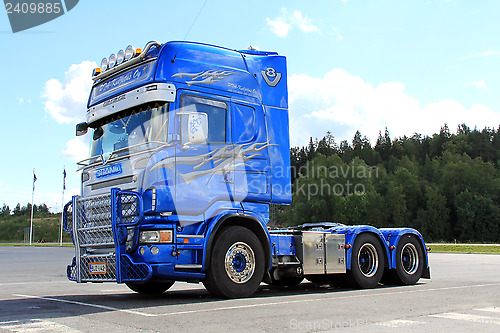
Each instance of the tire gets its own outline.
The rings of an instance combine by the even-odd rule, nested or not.
[[[385,259],[382,246],[377,236],[369,233],[362,233],[356,237],[351,254],[351,269],[347,270],[346,279],[352,287],[367,289],[376,287],[380,281],[384,273]]]
[[[210,263],[203,283],[208,291],[214,296],[220,298],[238,298],[247,297],[253,294],[263,280],[265,264],[264,250],[258,238],[253,232],[246,228],[238,226],[230,226],[222,231],[215,241],[212,251]]]
[[[132,290],[140,294],[148,295],[152,295],[161,294],[170,288],[174,283],[174,281],[169,281],[171,282],[155,282],[137,283],[129,282],[125,284]]]
[[[402,236],[398,243],[396,254],[396,268],[394,269],[388,270],[387,274],[388,282],[397,285],[413,285],[418,282],[422,275],[425,263],[425,258],[421,243],[419,241],[414,235],[407,235]]]

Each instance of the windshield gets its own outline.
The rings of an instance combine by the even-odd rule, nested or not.
[[[102,155],[106,160],[114,151],[121,150],[120,155],[128,154],[128,150],[123,148],[135,146],[146,143],[158,142],[165,143],[167,139],[168,119],[168,104],[156,105],[154,107],[142,108],[138,108],[125,111],[113,118],[107,123],[94,129],[93,137],[91,143],[91,156],[97,156]]]

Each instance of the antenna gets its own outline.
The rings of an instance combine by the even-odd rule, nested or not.
[[[204,8],[208,0],[205,0],[205,1],[202,6],[193,22],[187,32],[183,40],[176,53],[171,61],[173,63],[174,63],[177,56],[191,30]]]

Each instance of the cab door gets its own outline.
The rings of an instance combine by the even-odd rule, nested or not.
[[[234,201],[234,147],[231,142],[230,102],[227,98],[190,91],[180,91],[176,113],[176,120],[180,135],[180,140],[176,149],[176,178],[175,207],[178,215],[197,215],[204,214],[209,207],[214,204],[231,205]],[[200,122],[206,122],[205,142],[200,142],[199,136],[194,143],[187,133],[194,133],[202,129]],[[203,117],[196,118],[196,114],[202,114]]]

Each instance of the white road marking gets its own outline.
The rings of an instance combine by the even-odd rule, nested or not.
[[[55,298],[15,294],[14,296],[29,298],[35,298],[39,299],[79,305],[86,306],[108,310],[140,315],[149,317],[164,316],[170,316],[212,312],[250,308],[271,306],[289,304],[298,304],[302,303],[326,301],[357,298],[380,296],[398,295],[412,293],[424,293],[428,292],[452,290],[494,286],[500,286],[500,283],[493,283],[491,284],[484,284],[461,286],[439,288],[408,290],[408,288],[415,288],[415,286],[406,287],[407,290],[395,292],[367,292],[367,290],[360,290],[348,291],[349,295],[343,296],[337,296],[334,294],[326,294],[326,296],[321,298],[306,298],[311,296],[311,294],[307,294],[283,296],[277,296],[286,300],[274,302],[265,302],[221,307],[204,309],[198,309],[179,311],[168,311],[169,309],[190,306],[194,304],[177,305],[167,305],[160,308],[168,312],[155,314],[131,310],[115,308],[103,305],[66,300]],[[269,300],[269,297],[257,297],[253,298],[222,301],[229,304],[237,302],[259,301]],[[293,300],[293,298],[303,298]]]
[[[59,324],[55,322],[44,320],[35,319],[25,322],[19,321],[0,322],[0,329],[7,330],[13,332],[21,332],[25,333],[32,332],[58,332],[79,333],[80,331],[65,325]]]
[[[358,294],[361,292],[366,292],[366,290],[351,291],[357,293],[356,295],[352,295],[333,297],[312,298],[305,299],[263,303],[259,303],[243,305],[239,305],[205,309],[190,310],[170,312],[157,315],[160,316],[170,316],[188,314],[211,312],[227,310],[235,310],[248,308],[270,306],[277,305],[302,303],[337,300],[342,299],[362,298],[367,297],[392,295],[396,295],[410,293],[415,293],[437,291],[459,289],[465,289],[475,287],[495,286],[500,285],[500,283],[496,283],[492,284],[487,284],[451,287],[427,289],[415,290],[411,290],[396,292]],[[292,295],[290,296],[283,296],[287,298],[306,297],[311,295]],[[255,297],[247,300],[264,300],[269,299],[269,297]],[[240,302],[244,300],[231,300],[225,302]],[[167,308],[174,307],[174,305],[167,306]],[[180,305],[175,305],[177,307]]]
[[[146,313],[138,311],[123,309],[116,308],[108,306],[96,304],[80,302],[78,301],[65,300],[56,298],[47,297],[43,297],[28,295],[18,294],[14,294],[14,296],[26,298],[38,299],[43,300],[59,302],[85,306],[97,308],[112,311],[122,312],[126,313],[139,315],[149,317],[153,317],[158,315]]]
[[[63,282],[69,282],[69,281],[65,279],[66,280],[56,281],[48,281],[30,282],[14,282],[0,283],[0,286],[19,285],[28,285],[47,284],[56,284],[60,285],[62,281]]]
[[[478,311],[483,311],[496,313],[500,313],[500,307],[490,307],[490,308],[474,309]]]
[[[459,320],[468,321],[476,323],[491,324],[500,325],[500,318],[493,317],[487,316],[483,316],[471,314],[467,314],[451,312],[447,313],[435,314],[429,316],[431,317],[449,319],[455,320]]]

